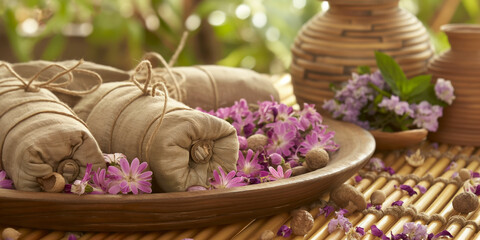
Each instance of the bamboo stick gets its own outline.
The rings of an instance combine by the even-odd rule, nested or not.
[[[182,231],[180,234],[175,237],[175,239],[194,238],[193,237],[199,232],[200,232],[201,229],[197,228],[193,228],[195,229],[190,229]]]
[[[88,240],[96,233],[91,232],[87,232],[81,236],[78,240]]]
[[[156,237],[158,237],[163,233],[161,232],[152,232],[148,233],[140,238],[139,240],[153,240],[158,238]]]
[[[100,233],[95,233],[91,236],[90,237],[89,239],[92,240],[102,240],[106,238],[109,234],[110,233],[102,232],[98,232]]]
[[[225,228],[229,226],[224,226],[220,227],[220,228],[216,226],[212,226],[212,227],[205,228],[200,231],[200,232],[195,235],[194,239],[199,240],[205,240],[212,239],[211,237],[222,228]]]
[[[49,232],[48,234],[38,240],[57,240],[62,239],[65,235],[66,233],[65,232],[57,231],[51,231],[53,232]]]
[[[264,231],[269,230],[273,231],[275,234],[281,226],[290,218],[290,213],[288,212],[283,212],[285,213],[281,213],[269,218],[267,218],[267,221],[263,224],[254,232],[249,235],[247,239],[259,239],[259,238]]]
[[[35,240],[39,239],[48,234],[48,231],[46,230],[34,230],[29,233],[21,237],[22,240]]]
[[[139,232],[133,232],[135,233],[131,233],[123,238],[123,240],[138,240],[145,235],[145,233]]]
[[[476,240],[480,240],[480,231],[475,235],[474,239],[473,237],[472,239]]]
[[[157,240],[168,240],[175,239],[181,232],[180,230],[176,230],[174,231],[170,231],[166,232],[160,236],[155,239]]]
[[[127,233],[122,233],[116,232],[118,233],[111,233],[103,240],[118,240],[123,238],[129,234]]]
[[[211,237],[211,239],[230,239],[234,238],[243,231],[248,228],[256,222],[258,221],[256,220],[248,220],[238,223],[232,224],[222,228],[221,230]]]

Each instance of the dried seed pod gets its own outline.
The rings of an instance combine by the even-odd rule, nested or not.
[[[314,221],[313,217],[308,211],[304,210],[298,210],[293,213],[291,224],[292,234],[302,236],[308,233],[313,227]]]
[[[248,149],[251,149],[256,152],[257,151],[262,150],[268,143],[268,137],[262,134],[255,134],[247,138],[247,141]]]
[[[413,154],[409,156],[406,157],[406,161],[410,166],[414,167],[418,167],[422,165],[423,165],[424,161],[425,161],[425,157],[421,154],[420,149],[416,149],[418,150]]]
[[[471,178],[471,173],[469,169],[463,168],[458,172],[458,175],[462,181],[465,181]]]
[[[303,166],[299,166],[292,168],[292,176],[296,176],[307,173],[308,171],[307,167]]]
[[[375,205],[379,205],[384,204],[382,203],[386,200],[386,196],[385,193],[381,190],[377,190],[373,192],[370,199],[372,204]]]
[[[58,193],[63,191],[66,183],[64,177],[58,173],[54,172],[41,178],[37,178],[37,181],[40,185],[43,191],[47,192]]]
[[[262,240],[270,240],[274,239],[275,235],[271,230],[265,230],[262,234],[259,239]]]
[[[453,199],[452,204],[454,209],[458,212],[466,214],[467,213],[475,211],[478,208],[479,204],[478,197],[474,194],[470,192],[464,192],[459,194]]]
[[[360,192],[352,186],[348,184],[343,184],[338,187],[334,189],[330,192],[330,200],[332,200],[335,204],[341,208],[344,208],[348,206],[350,201],[351,202],[355,205],[357,209],[355,210],[361,210],[366,209],[367,205],[366,201],[362,193]]]
[[[307,166],[311,171],[321,168],[325,167],[328,164],[329,160],[329,155],[328,153],[325,149],[317,147],[312,149],[307,153],[305,157]]]
[[[20,237],[21,233],[16,230],[12,228],[5,228],[2,233],[2,239],[6,240],[7,239],[12,240],[16,240]]]

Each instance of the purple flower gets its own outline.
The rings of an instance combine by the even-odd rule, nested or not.
[[[13,189],[13,181],[7,178],[6,172],[2,170],[0,170],[0,188],[9,189]]]
[[[389,239],[383,232],[383,231],[379,229],[376,225],[372,225],[371,227],[371,231],[372,235],[379,237],[383,240],[385,240]]]
[[[472,171],[471,172],[471,177],[474,178],[480,178],[480,173]]]
[[[237,176],[242,177],[250,177],[255,176],[263,169],[261,165],[258,162],[258,158],[259,152],[256,152],[254,156],[253,150],[249,149],[245,157],[241,151],[239,151],[239,156],[237,164],[237,170],[238,168]]]
[[[94,172],[91,178],[92,181],[91,186],[93,189],[91,193],[94,194],[104,194],[108,193],[110,182],[111,184],[112,179],[108,177],[106,173],[107,171],[104,169],[100,169],[100,168],[95,172]]]
[[[385,167],[384,170],[385,171],[389,173],[390,175],[394,175],[395,173],[394,169],[391,167]]]
[[[381,159],[377,158],[373,157],[375,158],[371,158],[365,167],[366,168],[369,170],[379,172],[383,171],[385,169],[385,165],[383,161]]]
[[[282,225],[277,232],[277,236],[285,237],[286,238],[290,236],[292,232],[291,228],[287,227],[289,226],[283,225]]]
[[[434,88],[436,96],[441,100],[445,102],[450,105],[451,105],[453,101],[455,98],[454,93],[454,89],[450,81],[442,78],[438,78],[437,80]]]
[[[329,205],[325,205],[324,207],[319,209],[319,214],[317,215],[325,215],[323,216],[327,217],[334,211],[334,207]]]
[[[328,225],[328,229],[329,233],[331,233],[335,231],[337,229],[343,229],[343,231],[348,232],[353,226],[351,222],[346,218],[344,217],[345,211],[340,211],[335,213],[337,218],[333,218],[329,223]]]
[[[326,133],[327,129],[322,129],[324,130],[320,130],[314,131],[310,134],[305,137],[305,142],[301,143],[299,149],[298,147],[298,152],[303,156],[305,156],[311,149],[319,147],[324,149],[328,151],[334,151],[338,149],[338,145],[334,142],[333,138],[334,136],[334,132],[330,132]]]
[[[296,145],[294,141],[296,136],[296,128],[288,123],[278,122],[274,125],[272,135],[267,146],[267,150],[268,154],[278,153],[284,156],[287,156],[291,154],[290,148]]]
[[[82,180],[75,180],[71,187],[71,192],[76,194],[81,195],[87,192],[87,193],[92,191],[86,191],[87,186],[91,176],[92,168],[92,164],[88,163],[90,164],[87,164],[84,177],[83,176]]]
[[[360,227],[356,227],[355,230],[355,232],[359,233],[362,237],[363,236],[365,235],[365,231],[364,228]]]
[[[139,158],[135,158],[130,165],[126,159],[120,159],[119,166],[120,164],[120,169],[114,166],[108,166],[108,173],[112,176],[113,180],[110,187],[108,192],[111,194],[116,194],[120,192],[124,194],[131,192],[134,194],[145,193],[151,193],[151,182],[152,171],[145,171],[147,167],[147,163],[145,162],[140,163],[138,159]]]
[[[283,169],[281,165],[277,166],[277,170],[276,171],[273,167],[269,166],[268,169],[271,175],[270,178],[270,180],[274,181],[277,180],[288,178],[291,176],[292,170],[290,169],[286,170],[288,171],[283,172]]]
[[[390,205],[393,206],[402,206],[404,202],[400,200],[396,201],[395,201]]]
[[[240,136],[236,136],[238,137],[239,145],[239,150],[246,150],[248,147],[248,143],[246,137],[242,136],[238,135]]]
[[[120,161],[120,159],[127,159],[126,155],[125,155],[121,153],[114,153],[112,154],[103,154],[104,159],[107,164],[110,165],[114,165],[118,166]]]
[[[73,234],[69,234],[68,239],[69,240],[77,240],[77,236]]]
[[[419,104],[412,104],[411,107],[414,111],[414,119],[413,124],[420,128],[424,128],[428,130],[429,131],[434,132],[437,130],[438,126],[438,118],[442,116],[443,114],[443,108],[440,106],[433,106],[429,103],[427,101],[423,101]]]
[[[445,230],[441,231],[441,232],[437,234],[432,237],[430,237],[430,234],[428,239],[430,240],[431,239],[437,239],[441,237],[446,237],[453,238],[453,237],[449,231]]]
[[[356,175],[354,178],[355,182],[358,183],[363,179],[360,175]]]
[[[299,115],[300,119],[305,119],[312,123],[321,123],[323,120],[322,116],[316,111],[315,106],[314,104],[310,104],[304,103],[303,109],[300,111]]]
[[[425,226],[421,224],[416,224],[413,222],[408,222],[404,224],[402,234],[404,234],[411,240],[422,240],[427,239],[428,235],[426,226]]]
[[[465,192],[469,192],[473,193],[478,196],[480,195],[480,178],[470,178],[469,180],[465,181],[463,187]]]
[[[411,186],[407,185],[401,185],[398,187],[402,190],[406,191],[409,195],[410,196],[414,196],[412,195],[418,194]]]
[[[444,169],[444,172],[449,171],[451,169],[455,169],[457,167],[457,163],[455,161],[451,161],[449,165]]]
[[[427,190],[424,186],[419,185],[415,185],[415,187],[417,187],[419,189],[420,193],[424,194]]]
[[[411,117],[413,117],[414,112],[413,111],[410,107],[408,102],[404,101],[400,101],[399,97],[394,95],[392,95],[389,99],[384,97],[382,101],[377,106],[382,107],[388,110],[395,112],[397,115],[402,116],[405,114]]]
[[[223,169],[219,165],[218,170],[220,171],[214,170],[213,172],[214,180],[211,181],[212,188],[213,187],[217,189],[231,188],[246,185],[243,178],[241,177],[235,177],[236,173],[234,169],[227,174],[225,173]]]
[[[271,161],[271,164],[275,166],[280,165],[286,161],[284,159],[280,154],[276,153],[272,153],[274,154],[270,154],[269,157]]]

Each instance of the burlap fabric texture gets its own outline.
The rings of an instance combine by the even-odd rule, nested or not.
[[[149,61],[142,61],[137,67],[130,82],[119,82],[105,83],[96,91],[84,97],[74,108],[79,117],[84,119],[104,152],[123,152],[130,160],[137,157],[142,161],[148,162],[150,168],[153,172],[153,178],[154,190],[167,192],[184,191],[191,186],[207,186],[209,178],[212,177],[212,172],[220,166],[226,171],[235,170],[238,157],[238,151],[239,145],[235,130],[228,122],[199,111],[194,110],[182,103],[168,97],[167,87],[162,83],[152,84],[152,68]],[[146,77],[142,81],[137,79],[137,75]],[[137,74],[142,71],[146,74]]]
[[[50,175],[54,172],[60,172],[66,179],[67,183],[83,177],[87,163],[93,164],[93,169],[105,168],[105,162],[99,147],[83,121],[76,116],[72,109],[63,103],[53,94],[49,90],[56,91],[64,94],[79,95],[88,93],[96,89],[101,83],[101,79],[98,74],[76,68],[82,63],[77,61],[77,64],[69,68],[55,64],[46,65],[36,71],[23,71],[19,69],[15,70],[7,63],[0,63],[0,163],[1,167],[13,181],[16,189],[27,191],[38,191],[42,190],[36,179]],[[80,92],[65,90],[65,86],[72,82],[77,75],[86,75],[97,82],[93,87],[86,91]]]

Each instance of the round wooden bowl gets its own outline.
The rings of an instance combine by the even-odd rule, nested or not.
[[[376,143],[376,150],[389,150],[400,149],[416,145],[425,140],[427,136],[428,132],[426,129],[415,129],[411,130],[396,132],[384,132],[376,130],[370,132],[375,139]]]
[[[367,131],[355,125],[326,119],[325,123],[329,125],[329,129],[335,131],[335,141],[340,145],[340,149],[331,156],[331,160],[327,166],[312,172],[282,180],[272,182],[229,189],[193,192],[160,193],[137,195],[85,195],[79,196],[71,194],[36,192],[25,192],[13,190],[0,189],[0,225],[68,231],[154,231],[170,229],[177,229],[225,224],[245,219],[262,217],[289,210],[310,203],[319,198],[322,193],[343,183],[359,170],[369,159],[375,149],[375,140]]]

